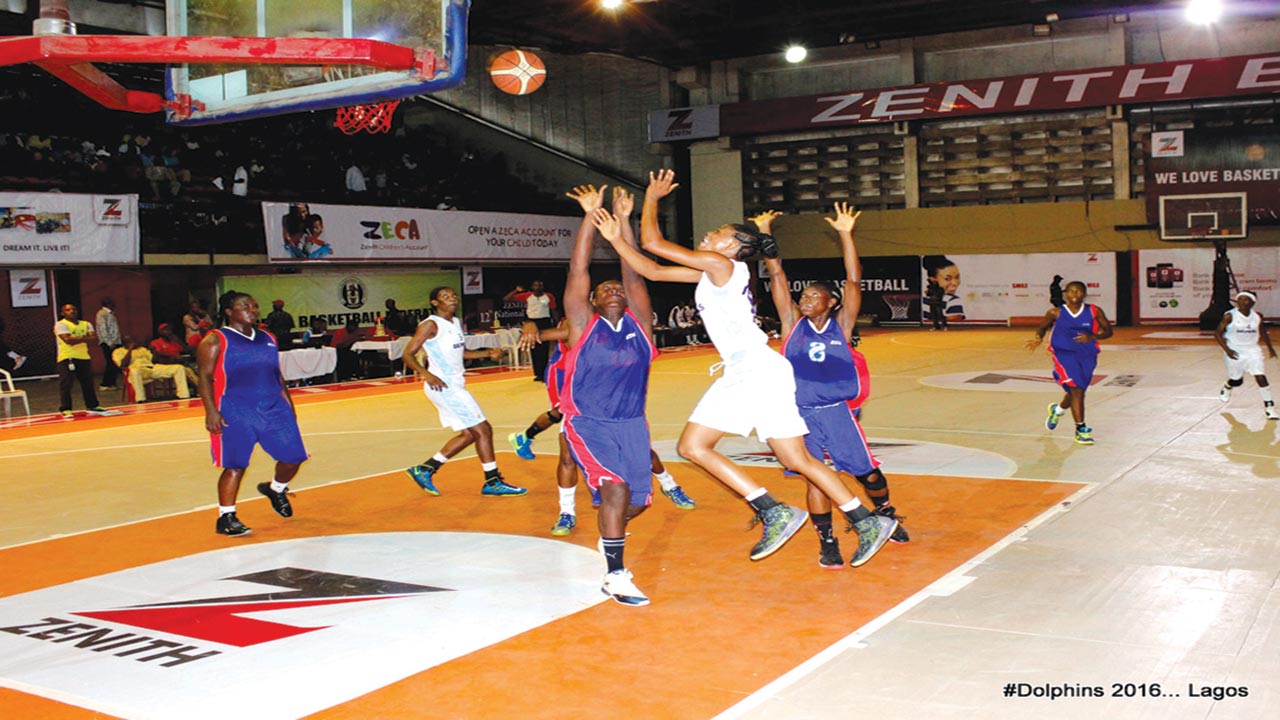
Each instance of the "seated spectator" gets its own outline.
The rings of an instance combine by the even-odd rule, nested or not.
[[[190,385],[198,384],[198,378],[193,368],[185,363],[193,361],[193,357],[174,332],[171,325],[163,322],[157,329],[159,336],[152,341],[149,346],[153,356],[153,362],[157,364],[170,364],[179,365],[185,369],[187,378]]]
[[[303,346],[315,348],[328,346],[333,337],[328,331],[327,323],[324,319],[317,317],[313,317],[310,326],[303,334]]]
[[[213,329],[213,323],[209,320],[201,320],[198,324],[198,334],[192,335],[187,338],[188,351],[193,353],[200,343]]]
[[[178,398],[185,399],[190,397],[188,378],[185,366],[174,364],[154,364],[152,354],[146,347],[140,347],[132,337],[124,336],[124,346],[115,349],[111,357],[125,373],[127,380],[134,391],[134,398],[137,403],[147,402],[145,384],[156,378],[169,378],[173,380]]]
[[[365,333],[359,326],[357,320],[348,320],[344,327],[336,331],[333,335],[331,345],[337,349],[337,364],[336,373],[339,380],[355,377],[359,370],[359,365],[357,353],[351,349],[353,344],[365,339]]]

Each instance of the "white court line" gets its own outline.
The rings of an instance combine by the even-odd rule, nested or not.
[[[966,586],[975,578],[966,576],[1002,550],[1015,542],[1019,542],[1032,530],[1059,514],[1066,512],[1084,496],[1094,491],[1096,486],[1088,485],[1059,502],[968,561],[940,578],[860,628],[799,665],[718,715],[712,720],[733,720],[740,717],[769,701],[777,699],[786,689],[820,669],[827,663],[849,650],[867,648],[863,641],[869,636],[931,597],[945,597]]]

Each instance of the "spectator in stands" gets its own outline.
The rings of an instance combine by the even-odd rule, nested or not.
[[[367,185],[364,173],[362,169],[354,160],[346,170],[345,185],[348,193],[361,195],[367,191]]]
[[[364,339],[364,331],[360,328],[357,319],[348,319],[344,327],[334,333],[331,345],[337,349],[337,366],[336,373],[339,380],[348,379],[355,376],[359,367],[357,354],[352,350],[352,345]]]
[[[281,299],[272,300],[272,312],[268,314],[265,323],[268,331],[275,337],[278,349],[283,352],[292,348],[292,335],[295,321],[292,315],[284,310],[285,302]]]
[[[315,348],[328,346],[333,336],[329,333],[326,320],[320,317],[313,317],[310,323],[310,327],[303,333],[303,343],[305,346]]]
[[[189,342],[193,336],[199,335],[199,325],[201,321],[212,321],[204,307],[203,302],[198,300],[190,302],[188,313],[182,318],[184,329],[184,340]]]
[[[153,353],[153,361],[161,363],[178,363],[185,351],[185,344],[177,338],[170,323],[161,323],[157,328],[157,337],[153,339],[149,346]]]
[[[246,200],[249,192],[249,174],[245,164],[238,164],[233,173],[231,192],[237,198]]]
[[[115,303],[111,297],[104,297],[101,301],[101,307],[95,315],[95,328],[105,361],[105,367],[99,390],[104,391],[116,389],[116,379],[119,372],[119,367],[113,359],[113,351],[122,345],[122,340],[117,319],[114,312]]]
[[[213,331],[213,323],[209,320],[201,320],[198,326],[199,334],[190,336],[187,340],[188,348],[190,352],[194,353],[199,344],[209,332]]]
[[[396,300],[388,298],[384,303],[386,310],[383,321],[385,330],[397,336],[412,335],[416,328],[416,324],[401,310],[396,305]]]
[[[187,369],[180,364],[154,364],[152,353],[146,348],[141,346],[131,337],[125,337],[123,346],[113,350],[112,359],[124,372],[128,382],[134,391],[134,400],[138,403],[147,402],[146,383],[156,378],[169,378],[173,380],[177,397],[182,400],[190,397]]]

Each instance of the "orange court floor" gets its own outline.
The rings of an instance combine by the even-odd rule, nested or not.
[[[754,564],[746,556],[759,534],[746,504],[674,453],[675,441],[718,359],[708,348],[665,351],[653,368],[649,414],[655,449],[699,507],[681,511],[660,495],[630,527],[626,562],[653,605],[632,609],[605,600],[597,589],[604,569],[588,494],[578,490],[578,527],[565,539],[548,535],[557,507],[554,430],[537,437],[535,461],[518,460],[504,441],[545,409],[545,393],[525,370],[478,375],[467,380],[493,426],[506,481],[530,489],[522,498],[481,497],[479,460],[468,450],[439,471],[440,497],[423,494],[402,470],[432,455],[449,436],[414,382],[308,387],[294,393],[310,458],[294,483],[294,518],[278,518],[252,486],[270,479],[271,461],[258,451],[241,490],[239,515],[255,532],[237,540],[214,534],[214,480],[199,406],[175,402],[116,417],[21,421],[0,424],[0,657],[0,715],[26,718],[201,717],[234,712],[250,717],[555,718],[611,714],[639,718],[832,717],[867,711],[885,718],[1087,717],[1262,718],[1280,708],[1280,552],[1280,437],[1250,382],[1223,404],[1221,353],[1208,337],[1184,328],[1123,328],[1105,347],[1087,409],[1097,445],[1073,444],[1069,419],[1053,433],[1044,428],[1045,406],[1058,397],[1045,354],[1021,349],[1030,331],[966,327],[947,332],[870,330],[861,344],[873,374],[862,421],[912,541],[889,546],[864,567],[833,572],[818,568],[816,536],[807,527],[776,555]],[[803,484],[784,476],[762,443],[726,438],[721,449],[782,500],[803,505]],[[337,583],[280,586],[298,569]],[[248,631],[282,634],[246,640]]]

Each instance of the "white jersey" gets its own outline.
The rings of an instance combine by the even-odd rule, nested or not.
[[[435,337],[426,341],[423,346],[428,358],[428,370],[434,375],[444,380],[451,386],[461,387],[465,384],[464,377],[464,335],[460,321],[457,317],[447,320],[436,315],[431,315],[421,322],[434,322],[437,328]]]
[[[1225,329],[1223,334],[1227,347],[1239,354],[1261,354],[1261,348],[1259,344],[1260,334],[1261,316],[1255,311],[1246,316],[1234,308],[1226,313],[1230,320]]]
[[[749,289],[750,275],[745,263],[733,260],[733,273],[723,287],[716,287],[704,272],[695,290],[695,301],[706,331],[722,359],[729,362],[746,351],[758,348],[767,348],[767,335],[756,325],[754,299]]]

